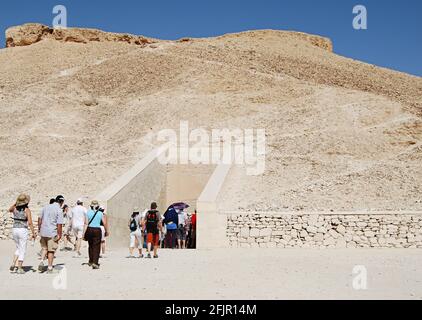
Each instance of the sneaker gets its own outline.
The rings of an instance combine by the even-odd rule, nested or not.
[[[41,272],[43,272],[45,267],[43,262],[42,260],[38,267],[38,271]]]
[[[146,258],[150,259],[151,258],[151,254],[149,252]]]
[[[53,274],[58,273],[58,270],[57,270],[53,268],[50,269],[49,267],[46,272],[48,274]]]
[[[12,272],[16,272],[17,268],[17,267],[13,265],[11,266],[10,266],[9,270]]]
[[[158,258],[158,255],[154,255],[153,258]]]
[[[17,270],[17,274],[25,274],[25,272],[23,268],[21,267],[20,266]]]
[[[92,264],[92,269],[99,269],[100,267],[100,266],[96,264]]]
[[[144,258],[144,255],[142,254],[137,257],[139,258]]]

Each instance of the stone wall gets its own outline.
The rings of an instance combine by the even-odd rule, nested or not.
[[[301,214],[267,214],[253,213],[251,214],[233,214],[227,216],[227,236],[231,247],[268,247],[291,248],[416,248],[422,248],[422,215],[416,214]]]

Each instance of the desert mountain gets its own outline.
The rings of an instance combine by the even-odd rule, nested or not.
[[[242,168],[233,168],[220,204],[226,210],[356,210],[360,209],[391,210],[422,210],[422,78],[378,67],[336,55],[329,39],[295,32],[260,30],[199,39],[186,38],[175,41],[170,41],[84,29],[55,30],[38,24],[28,24],[6,30],[6,48],[0,51],[0,207],[8,206],[18,192],[29,192],[35,204],[40,205],[56,193],[62,193],[72,200],[82,195],[93,196],[130,167],[152,147],[145,137],[164,128],[178,129],[180,120],[188,120],[191,128],[265,128],[267,145],[266,170],[262,176],[246,176]]]

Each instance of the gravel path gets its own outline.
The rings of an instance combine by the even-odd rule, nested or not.
[[[235,249],[184,251],[172,250],[161,250],[159,259],[126,259],[127,249],[115,249],[102,261],[101,270],[94,270],[81,265],[87,258],[72,258],[72,252],[57,252],[57,262],[63,270],[55,275],[40,274],[34,271],[29,271],[24,275],[10,274],[8,270],[10,255],[15,248],[12,241],[1,241],[0,246],[0,282],[2,286],[0,293],[0,299],[190,299],[397,299],[422,299],[421,269],[422,257],[420,250],[308,250],[302,249],[296,250],[247,250]],[[367,290],[354,290],[353,282],[362,284],[353,273],[354,266],[365,266],[367,273]],[[39,245],[27,247],[29,251],[25,266],[38,266],[37,252]],[[67,289],[61,289],[66,281]],[[358,269],[359,274],[363,276],[362,269]]]

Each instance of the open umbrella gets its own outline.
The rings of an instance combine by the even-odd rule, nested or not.
[[[172,208],[171,207],[175,209],[175,210],[179,210],[189,208],[189,205],[183,202],[177,202],[179,203],[174,203],[168,208]]]

